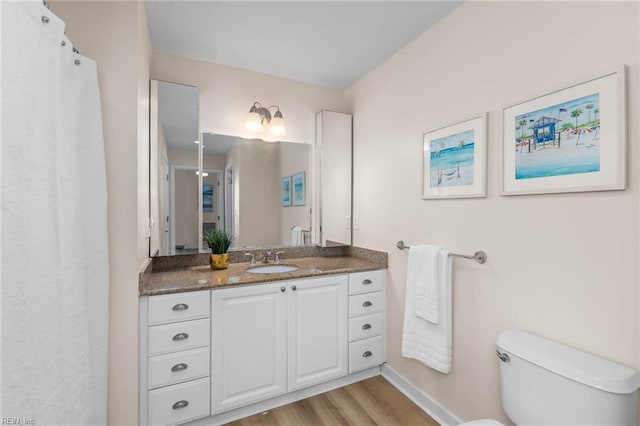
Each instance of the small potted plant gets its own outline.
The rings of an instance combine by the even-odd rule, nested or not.
[[[226,269],[228,266],[228,250],[232,243],[233,238],[223,230],[211,230],[204,234],[204,237],[212,253],[210,259],[210,266],[212,270]]]

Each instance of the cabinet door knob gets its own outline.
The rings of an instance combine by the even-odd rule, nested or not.
[[[369,285],[373,283],[372,280],[368,279],[364,279],[366,280],[363,280],[362,284],[365,285]]]
[[[363,330],[367,330],[372,328],[372,326],[371,325],[367,323],[368,324],[364,324],[361,328]]]
[[[282,286],[280,289],[281,292],[285,292],[286,291],[286,287]]]
[[[292,288],[293,291],[296,291],[297,290],[297,286],[295,285],[293,285]]]
[[[184,370],[188,368],[188,365],[185,363],[180,363],[175,365],[171,368],[172,373],[173,372],[176,372]]]
[[[368,301],[366,301],[361,305],[364,307],[368,307],[372,306],[372,302]]]
[[[174,311],[181,311],[186,310],[190,307],[187,304],[181,303],[173,306],[172,309]]]
[[[373,355],[371,351],[368,351],[364,352],[362,356],[366,358],[367,357],[369,357]]]
[[[178,409],[186,407],[190,404],[189,403],[187,400],[181,400],[173,404],[172,408],[175,410],[176,409]]]
[[[177,341],[184,340],[189,338],[189,334],[187,333],[179,333],[175,335],[174,335],[172,339],[173,341]]]

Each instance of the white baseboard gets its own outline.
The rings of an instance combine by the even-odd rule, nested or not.
[[[457,426],[461,424],[460,420],[427,394],[420,390],[385,363],[382,367],[382,376],[387,380],[425,412],[442,426]]]
[[[316,385],[277,397],[215,415],[196,420],[185,424],[184,426],[215,426],[224,424],[256,414],[260,413],[300,400],[304,399],[361,381],[381,374],[380,367],[374,367],[337,379]]]

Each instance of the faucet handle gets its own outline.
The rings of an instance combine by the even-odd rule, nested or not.
[[[276,251],[275,258],[275,263],[280,263],[281,260],[279,256],[281,256],[279,255],[285,253],[285,251],[278,251],[277,253]]]
[[[250,264],[256,264],[255,258],[254,254],[250,253],[246,253],[243,255],[247,256],[250,256]]]

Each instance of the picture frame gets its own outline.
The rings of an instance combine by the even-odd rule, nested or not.
[[[423,183],[422,199],[471,198],[486,196],[487,133],[487,112],[481,115],[453,124],[423,133],[422,141],[423,161],[422,183]]]
[[[292,180],[291,184],[292,196],[292,202],[293,206],[304,206],[305,204],[306,185],[305,178],[305,172],[295,173],[291,178]]]
[[[213,213],[214,190],[214,186],[211,184],[203,183],[202,187],[203,191],[202,198],[203,212],[209,213]]]
[[[500,195],[516,195],[618,190],[626,189],[626,66],[621,66],[616,70],[599,76],[507,107],[502,110],[502,142],[500,151],[501,182]]]
[[[284,207],[288,207],[292,205],[292,201],[291,196],[292,195],[291,188],[291,176],[287,176],[282,178],[281,179],[281,205]]]

